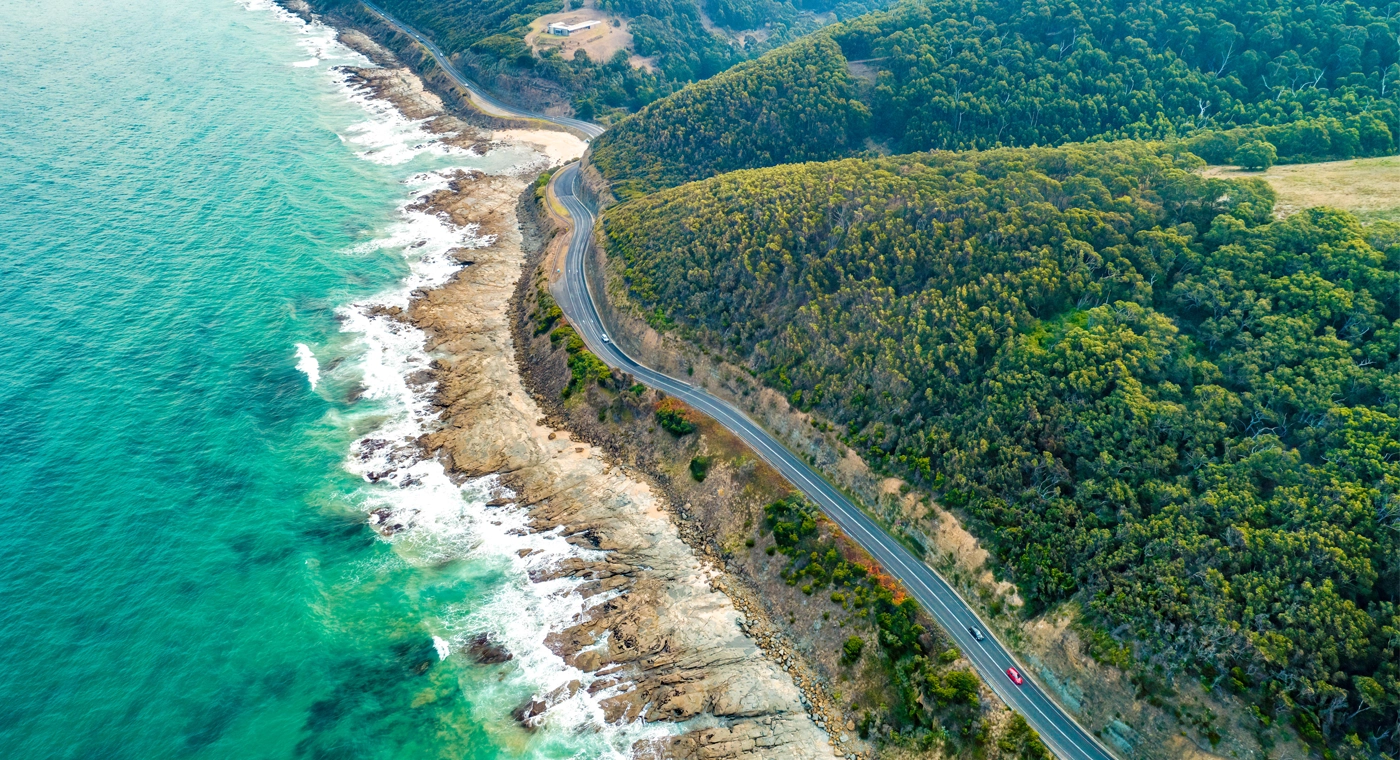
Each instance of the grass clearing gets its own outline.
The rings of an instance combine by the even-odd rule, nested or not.
[[[635,54],[628,21],[618,16],[596,8],[585,7],[540,16],[530,23],[530,29],[523,41],[538,55],[549,49],[556,49],[566,61],[572,60],[576,51],[583,50],[594,63],[607,63],[618,50],[625,50],[629,55],[629,63],[633,66],[656,72],[655,57],[644,58]],[[566,36],[554,36],[547,32],[548,24],[556,22],[572,24],[595,19],[600,22],[598,26]]]
[[[1277,214],[1284,216],[1309,207],[1327,206],[1351,212],[1364,222],[1386,220],[1400,222],[1400,156],[1383,157],[1319,163],[1276,165],[1263,172],[1246,171],[1236,167],[1210,167],[1203,173],[1209,176],[1232,178],[1260,177],[1268,181],[1278,194]]]

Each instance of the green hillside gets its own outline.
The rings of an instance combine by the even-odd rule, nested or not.
[[[626,198],[660,186],[676,185],[694,176],[704,177],[741,168],[837,157],[854,148],[856,136],[865,130],[869,113],[854,97],[856,88],[848,76],[838,48],[831,40],[819,37],[798,42],[714,77],[702,88],[689,88],[650,107],[646,118],[626,120],[597,140],[592,160],[606,176],[614,178],[614,193]],[[683,165],[672,159],[676,156],[687,157]]]
[[[735,172],[614,206],[604,217],[605,244],[624,263],[633,294],[657,319],[747,366],[797,404],[841,425],[845,440],[875,467],[934,489],[965,514],[1034,610],[1074,595],[1094,620],[1167,676],[1186,672],[1253,701],[1261,726],[1290,722],[1306,741],[1353,758],[1400,754],[1400,505],[1400,247],[1380,229],[1373,236],[1345,213],[1314,209],[1275,221],[1272,191],[1261,181],[1206,179],[1191,171],[1201,160],[1158,144],[1124,143],[858,159]]]
[[[576,6],[566,0],[377,0],[385,10],[428,34],[441,48],[478,77],[487,79],[495,75],[540,80],[569,94],[581,119],[623,116],[694,81],[701,80],[819,28],[823,21],[812,14],[834,11],[843,18],[886,6],[886,0],[795,0],[599,0],[597,7],[628,19],[636,54],[655,59],[657,71],[633,67],[624,51],[610,60],[566,59],[553,49],[536,56],[524,43],[531,20]],[[317,5],[355,10],[359,5],[354,0],[318,0]],[[707,29],[702,17],[706,12],[724,34]],[[738,36],[735,32],[761,28],[762,35]]]
[[[1202,133],[1192,145],[1211,162],[1228,161],[1242,144],[1258,137],[1273,143],[1282,162],[1393,153],[1400,128],[1400,15],[1389,0],[1356,2],[1210,1],[1169,4],[1116,0],[993,3],[982,0],[906,0],[890,11],[867,14],[817,33],[838,44],[842,55],[824,64],[829,71],[850,63],[861,101],[873,115],[865,133],[848,132],[839,144],[780,119],[773,125],[790,133],[763,135],[768,142],[790,144],[793,155],[853,155],[868,137],[891,152],[1063,144],[1097,138],[1161,139]],[[730,144],[675,143],[666,136],[685,129],[698,134],[725,134],[731,101],[738,97],[765,98],[757,89],[736,93],[733,83],[709,82],[643,110],[632,127],[600,139],[598,150],[647,156],[631,160],[614,159],[604,167],[609,179],[639,179],[664,185],[709,176],[716,165],[758,167],[785,160]],[[749,75],[770,88],[789,111],[801,109],[801,71],[787,68]],[[775,66],[784,58],[773,55],[766,66]]]

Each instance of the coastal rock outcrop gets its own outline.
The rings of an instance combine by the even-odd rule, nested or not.
[[[714,727],[683,733],[662,748],[648,747],[644,752],[667,757],[745,758],[752,757],[812,758],[833,757],[828,738],[808,716],[791,677],[762,653],[740,628],[742,617],[728,597],[711,585],[720,571],[702,563],[684,542],[650,485],[607,462],[597,449],[543,423],[541,411],[525,389],[514,364],[509,318],[510,299],[524,262],[513,204],[527,183],[513,176],[464,176],[420,201],[421,207],[495,236],[494,244],[470,251],[473,262],[444,287],[423,294],[410,309],[410,319],[429,335],[429,349],[443,357],[435,370],[443,425],[424,444],[462,478],[498,474],[537,531],[556,531],[570,542],[595,551],[552,565],[531,566],[531,578],[538,582],[567,576],[582,582],[577,592],[599,600],[568,628],[551,634],[546,644],[566,662],[591,676],[578,687],[598,695],[607,721],[686,721],[707,715]],[[560,697],[539,695],[517,711],[517,718],[528,725]]]
[[[396,58],[394,54],[361,32],[351,30],[341,32],[338,36],[339,41],[370,59],[376,65],[371,67],[338,67],[351,87],[391,104],[405,117],[411,120],[424,122],[423,127],[443,143],[480,153],[492,147],[491,132],[472,125],[449,113],[440,97],[425,87],[421,78]]]
[[[525,727],[537,726],[552,707],[584,691],[598,700],[606,721],[698,722],[706,728],[680,731],[668,740],[634,748],[637,756],[695,758],[834,758],[829,737],[810,718],[794,679],[743,633],[743,616],[720,588],[720,570],[702,561],[683,540],[656,491],[640,477],[610,463],[597,448],[549,425],[518,374],[511,331],[511,300],[526,260],[515,206],[530,180],[522,174],[489,174],[462,171],[409,207],[472,228],[483,245],[457,251],[456,260],[467,264],[444,287],[418,292],[407,311],[385,315],[412,322],[428,336],[440,426],[418,442],[426,455],[439,458],[459,480],[496,475],[501,486],[488,503],[492,508],[524,510],[529,530],[552,533],[584,550],[564,560],[522,551],[518,557],[535,583],[569,577],[589,603],[570,625],[547,636],[546,646],[585,676],[520,704],[513,716]],[[557,161],[572,136],[515,129],[493,135],[446,114],[441,100],[365,36],[341,35],[383,68],[345,68],[351,84],[388,101],[449,144],[481,150],[508,142],[534,146]],[[467,649],[475,661],[499,663],[512,656],[486,637],[477,637]],[[383,535],[392,535],[411,524],[414,516],[374,512],[369,520]]]

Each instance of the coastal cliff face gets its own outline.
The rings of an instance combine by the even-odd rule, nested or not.
[[[553,706],[586,694],[609,723],[642,721],[676,725],[674,736],[632,748],[638,757],[719,758],[834,758],[829,737],[809,717],[794,679],[744,634],[745,618],[722,590],[721,572],[698,558],[680,536],[659,495],[644,479],[607,461],[600,450],[544,423],[543,413],[525,389],[516,366],[510,324],[511,300],[526,260],[516,206],[530,178],[463,171],[409,207],[473,229],[483,245],[453,252],[463,267],[445,286],[417,293],[409,308],[384,315],[423,330],[434,368],[413,381],[434,389],[440,424],[416,443],[422,456],[437,457],[460,484],[479,479],[495,482],[490,507],[523,515],[526,530],[559,539],[577,548],[565,554],[521,549],[519,560],[536,584],[567,579],[584,601],[581,615],[546,637],[546,645],[579,677],[519,705],[514,717],[527,728],[539,725]],[[488,132],[451,116],[410,70],[362,34],[347,31],[341,39],[382,67],[346,70],[353,84],[392,104],[448,144],[479,151],[500,144],[526,144],[556,158],[582,153],[583,143],[555,132]],[[409,528],[412,513],[371,515],[371,522],[386,537]],[[510,656],[483,640],[472,654],[495,662]]]

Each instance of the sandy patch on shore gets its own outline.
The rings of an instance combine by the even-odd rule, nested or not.
[[[587,142],[572,133],[560,131],[514,129],[505,129],[493,131],[492,140],[500,142],[522,144],[535,148],[557,163],[564,163],[580,156],[588,146]]]

